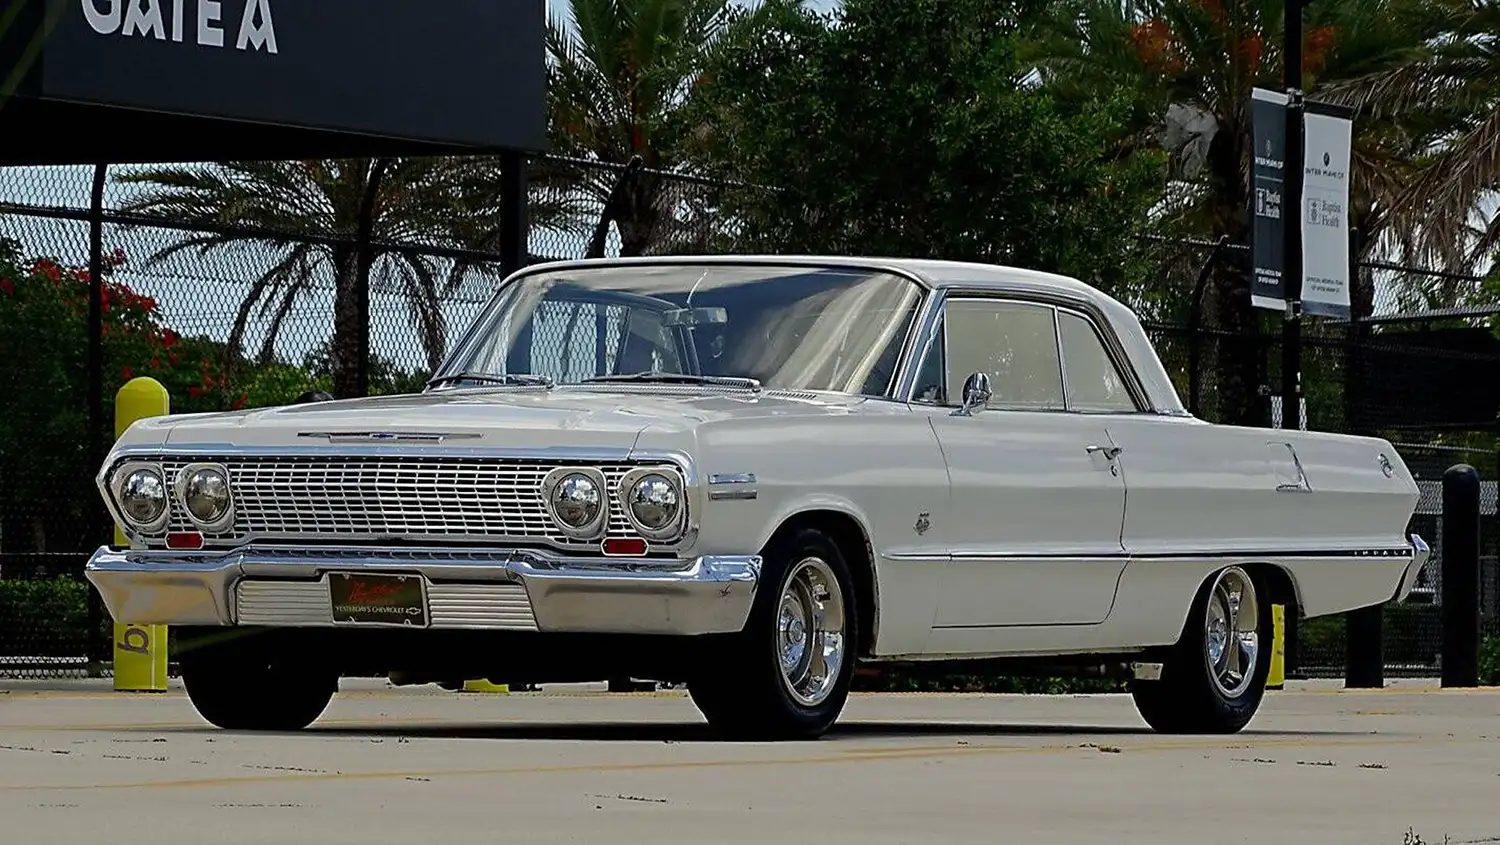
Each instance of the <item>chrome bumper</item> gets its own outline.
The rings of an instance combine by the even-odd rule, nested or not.
[[[191,552],[121,550],[101,546],[92,556],[85,570],[114,619],[128,623],[204,626],[346,627],[334,621],[329,585],[331,572],[414,574],[424,577],[429,628],[596,633],[688,635],[738,632],[746,622],[760,577],[761,559],[757,556],[706,556],[682,560],[564,558],[523,550],[483,551],[375,548],[245,548],[231,551]]]
[[[1418,534],[1411,534],[1410,538],[1413,551],[1413,557],[1403,574],[1394,598],[1395,602],[1403,602],[1410,596],[1421,572],[1431,557],[1431,550],[1427,543]]]

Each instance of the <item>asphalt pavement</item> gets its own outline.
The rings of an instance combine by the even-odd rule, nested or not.
[[[1293,682],[1270,697],[1249,730],[1231,737],[1150,734],[1125,696],[858,695],[832,735],[814,743],[738,743],[716,740],[683,693],[608,694],[577,686],[508,695],[390,688],[382,682],[348,681],[321,721],[302,734],[252,735],[221,732],[200,721],[178,687],[161,694],[114,693],[106,682],[0,682],[0,844],[243,845],[590,842],[713,845],[720,843],[1188,843],[1443,843],[1500,842],[1500,690],[1444,691],[1429,682],[1394,682],[1384,691],[1345,691],[1333,682]]]

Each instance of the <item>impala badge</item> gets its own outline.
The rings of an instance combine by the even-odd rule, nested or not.
[[[924,535],[930,528],[930,512],[921,512],[918,517],[914,526],[915,532],[919,535]]]

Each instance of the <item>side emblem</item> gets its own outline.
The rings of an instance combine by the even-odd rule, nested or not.
[[[920,512],[914,526],[914,531],[919,535],[923,535],[931,528],[930,516],[930,512]]]

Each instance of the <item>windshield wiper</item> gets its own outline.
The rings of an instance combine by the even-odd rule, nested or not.
[[[636,373],[595,376],[582,379],[581,383],[663,383],[734,386],[758,391],[762,389],[761,382],[755,378],[656,372],[638,372]]]
[[[432,378],[425,383],[424,387],[431,387],[436,385],[458,381],[475,381],[487,383],[507,385],[540,386],[552,387],[554,383],[549,377],[532,374],[507,374],[503,375],[477,372],[462,372]]]

